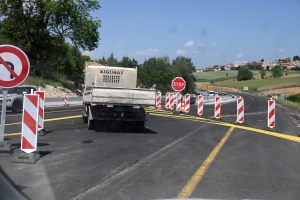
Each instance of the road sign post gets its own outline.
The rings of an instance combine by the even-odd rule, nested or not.
[[[7,154],[11,154],[11,149],[9,144],[4,142],[5,121],[6,115],[7,92],[8,88],[11,88],[20,85],[27,77],[29,73],[30,67],[29,60],[26,55],[22,50],[17,47],[10,45],[0,45],[0,85],[3,89],[2,110],[1,116],[0,139],[0,148],[1,152],[7,152]],[[9,150],[8,148],[9,145]]]

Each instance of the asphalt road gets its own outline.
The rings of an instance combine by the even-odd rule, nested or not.
[[[204,105],[204,116],[196,116],[196,105],[192,105],[190,114],[175,115],[169,111],[164,110],[146,109],[149,113],[146,127],[142,133],[126,133],[122,131],[122,127],[116,127],[112,132],[87,130],[87,124],[82,123],[80,112],[80,107],[71,107],[67,106],[56,108],[46,109],[45,118],[45,128],[49,131],[46,135],[38,137],[38,151],[43,157],[34,164],[11,163],[12,158],[20,153],[20,146],[21,116],[7,112],[5,132],[5,140],[11,143],[14,149],[13,157],[0,157],[0,165],[20,189],[32,199],[143,199],[188,198],[221,199],[300,199],[299,189],[300,185],[300,161],[299,157],[300,149],[298,133],[299,129],[300,112],[276,105],[276,126],[274,130],[267,128],[267,104],[266,100],[244,95],[245,103],[245,124],[236,124],[236,102],[221,104],[221,119],[216,121],[213,117],[213,105]]]

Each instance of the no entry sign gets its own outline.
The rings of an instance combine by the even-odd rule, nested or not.
[[[0,45],[0,87],[7,88],[11,88],[17,86],[23,82],[27,77],[29,73],[30,67],[29,61],[26,55],[22,50],[17,47],[10,45]]]

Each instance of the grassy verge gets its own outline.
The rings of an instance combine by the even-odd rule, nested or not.
[[[300,82],[300,78],[299,76],[295,76],[293,77],[275,78],[262,79],[243,81],[228,81],[216,82],[215,85],[226,87],[230,87],[242,90],[244,86],[248,86],[248,90],[253,91],[257,91],[258,88],[263,87],[270,86],[271,89],[272,85],[284,83],[296,82]]]

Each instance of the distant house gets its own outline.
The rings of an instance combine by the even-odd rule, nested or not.
[[[203,69],[202,68],[198,68],[197,70],[196,68],[196,72],[203,72]]]

